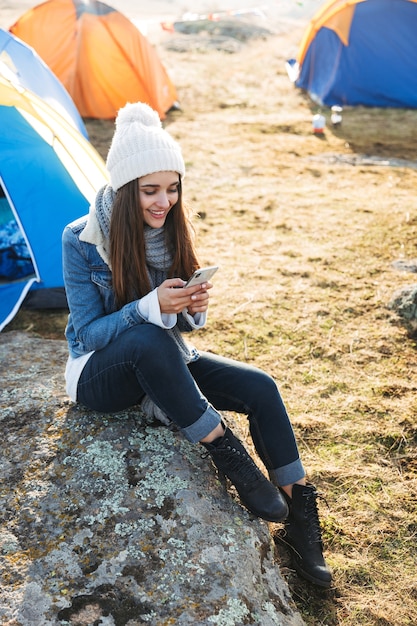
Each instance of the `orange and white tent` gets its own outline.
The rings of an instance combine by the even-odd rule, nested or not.
[[[165,118],[167,111],[174,106],[177,100],[176,90],[154,48],[130,20],[118,11],[103,3],[93,0],[49,0],[34,7],[21,16],[15,24],[10,27],[9,31],[31,46],[57,76],[70,94],[81,116],[87,118],[111,119],[115,117],[118,110],[128,102],[142,101],[148,104],[158,112],[161,119]]]

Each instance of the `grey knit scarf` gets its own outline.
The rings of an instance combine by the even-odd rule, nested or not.
[[[172,262],[172,253],[166,241],[164,227],[156,229],[150,227],[146,225],[144,230],[147,268],[152,290],[160,285],[167,277],[168,272]],[[106,241],[105,249],[109,251],[110,222],[115,193],[110,185],[106,185],[98,191],[96,198],[95,207],[97,219],[101,230]],[[180,351],[186,364],[197,358],[198,354],[195,348],[190,349],[185,342],[177,325],[172,328],[165,331],[172,337]]]
[[[97,219],[104,237],[107,242],[109,241],[110,229],[110,222],[115,193],[113,189],[110,185],[104,185],[97,193],[95,201],[95,208]],[[106,247],[108,250],[108,245]]]

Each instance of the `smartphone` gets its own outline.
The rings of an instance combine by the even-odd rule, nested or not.
[[[191,277],[188,280],[184,286],[184,288],[201,284],[208,281],[214,274],[218,270],[218,266],[211,266],[209,267],[201,268],[195,271]]]

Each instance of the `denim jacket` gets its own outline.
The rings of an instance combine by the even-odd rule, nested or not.
[[[64,280],[70,313],[65,333],[68,343],[70,357],[76,358],[104,347],[126,330],[135,325],[150,322],[140,312],[140,300],[132,301],[117,311],[112,284],[112,276],[109,264],[105,261],[107,257],[101,232],[98,228],[94,212],[91,208],[89,216],[82,217],[68,225],[64,230],[62,238],[63,250],[63,266]],[[184,311],[168,327],[172,327],[176,322],[180,330],[187,332],[200,327],[205,323],[205,315],[201,319],[194,322],[192,317]]]

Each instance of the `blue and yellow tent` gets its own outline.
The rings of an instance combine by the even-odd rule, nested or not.
[[[417,108],[417,0],[331,0],[320,8],[310,21],[299,48],[295,66],[296,72],[295,86],[306,90],[315,102],[329,106],[362,105],[367,106]]]
[[[0,75],[0,330],[11,321],[28,292],[34,289],[51,290],[63,287],[61,243],[62,230],[66,224],[87,212],[98,188],[108,180],[103,160],[89,142],[79,131],[44,100],[15,82]]]
[[[0,75],[10,79],[23,88],[32,91],[44,100],[71,123],[88,139],[88,134],[83,121],[76,107],[69,94],[50,68],[44,63],[34,49],[7,31],[0,29]]]

